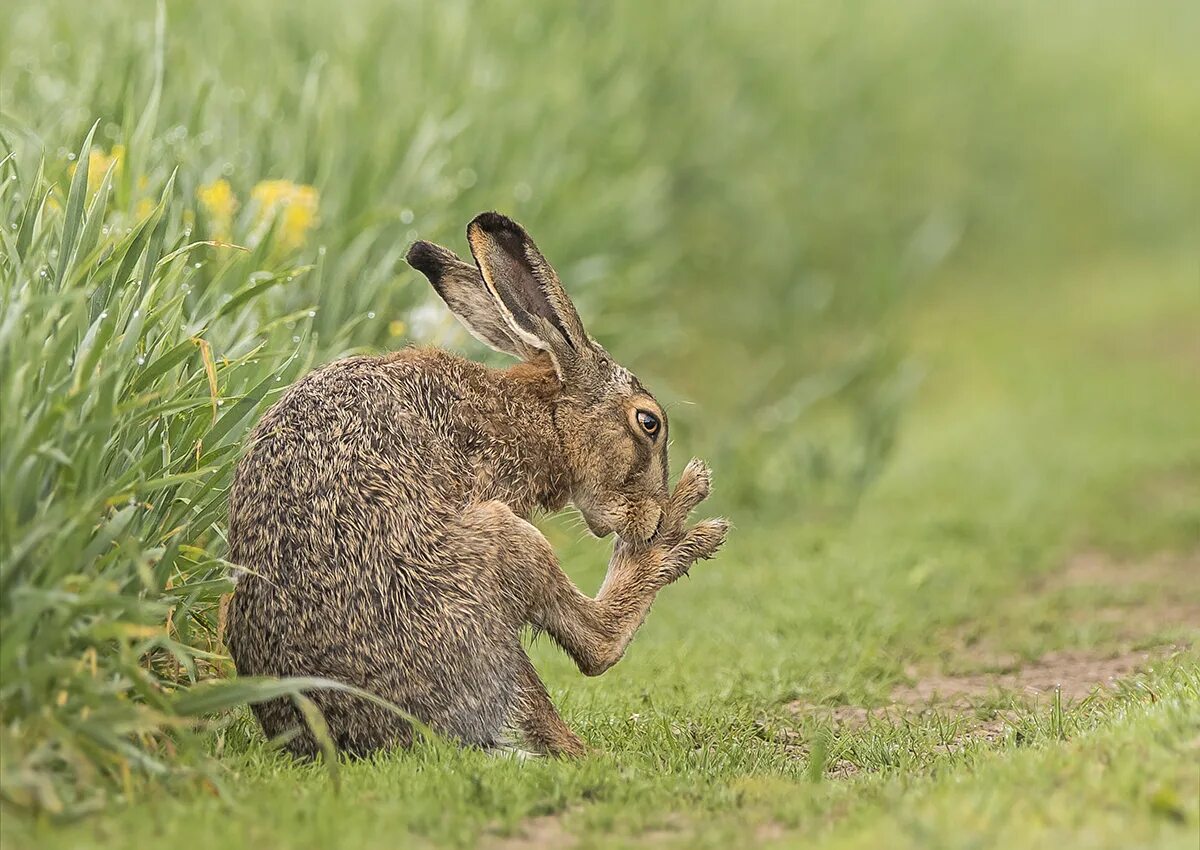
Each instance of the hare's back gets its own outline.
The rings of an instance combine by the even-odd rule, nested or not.
[[[385,553],[402,555],[420,547],[425,538],[435,534],[464,499],[470,471],[463,460],[445,446],[430,410],[453,403],[454,391],[387,358],[359,357],[339,361],[314,371],[293,385],[255,427],[236,473],[230,500],[230,543],[233,562],[273,574],[301,565],[336,570],[341,563],[360,565]]]
[[[438,379],[422,360],[393,357],[346,359],[317,370],[292,386],[256,427],[236,475],[230,502],[230,558],[243,569],[230,611],[228,638],[239,672],[250,675],[317,675],[367,687],[464,740],[485,743],[507,713],[519,647],[508,619],[470,572],[478,566],[465,556],[451,528],[469,492],[472,472],[450,444],[441,420],[461,396],[453,384]],[[464,684],[461,689],[430,689],[429,680],[447,676]]]

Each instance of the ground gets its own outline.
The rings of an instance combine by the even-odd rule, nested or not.
[[[804,522],[804,505],[783,506],[768,519],[733,514],[737,528],[725,553],[664,593],[626,659],[602,678],[584,679],[550,644],[536,643],[533,653],[567,719],[599,752],[579,763],[500,758],[437,745],[340,767],[340,783],[321,765],[296,765],[258,743],[242,717],[213,737],[225,769],[218,789],[199,783],[67,826],[3,818],[4,847],[314,847],[477,846],[503,848],[627,846],[1196,847],[1200,777],[1200,457],[1200,288],[1195,257],[1144,259],[1117,256],[1084,260],[1075,268],[1031,273],[954,268],[913,301],[901,323],[915,362],[926,372],[890,467],[848,522]],[[606,546],[550,527],[573,575],[586,588],[598,585]]]

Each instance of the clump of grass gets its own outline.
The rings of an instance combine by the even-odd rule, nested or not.
[[[113,203],[114,162],[96,179],[89,132],[66,191],[48,181],[45,165],[26,172],[16,151],[8,150],[0,168],[0,215],[5,223],[0,261],[0,392],[5,412],[0,424],[0,476],[5,491],[0,516],[0,744],[3,748],[2,795],[11,803],[66,815],[98,805],[110,787],[132,792],[143,777],[167,774],[195,717],[249,697],[251,683],[208,693],[203,703],[187,695],[190,684],[225,673],[227,663],[219,648],[219,600],[230,588],[221,535],[225,482],[237,456],[239,440],[256,413],[312,361],[309,311],[259,322],[254,301],[313,270],[272,256],[270,239],[254,251],[194,239],[193,210],[170,175],[157,190],[158,201],[141,217]]]

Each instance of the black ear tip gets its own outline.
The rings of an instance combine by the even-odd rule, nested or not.
[[[478,214],[468,225],[468,233],[474,228],[493,235],[508,234],[524,235],[522,227],[510,218],[496,211],[489,211]]]
[[[423,274],[432,281],[437,279],[441,274],[447,263],[446,250],[432,243],[425,241],[416,241],[408,250],[405,258],[409,265]]]

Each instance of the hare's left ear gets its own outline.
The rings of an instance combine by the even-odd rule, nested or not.
[[[429,242],[418,241],[409,248],[405,258],[411,266],[425,275],[455,316],[473,336],[492,348],[528,361],[540,355],[540,349],[525,342],[512,330],[476,267],[463,262],[450,250]]]
[[[590,356],[594,349],[573,305],[553,269],[523,228],[507,217],[495,212],[479,214],[468,226],[467,234],[473,256],[483,279],[514,334],[526,344],[550,353],[560,373]]]

